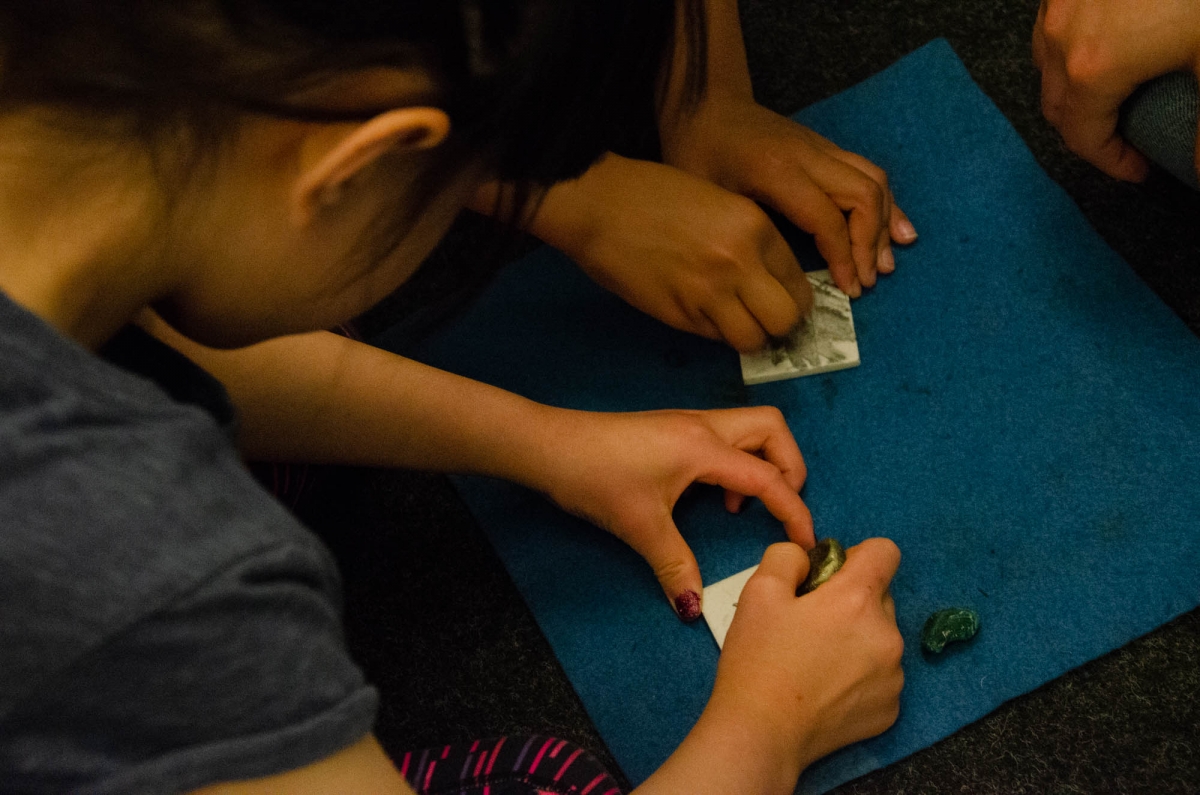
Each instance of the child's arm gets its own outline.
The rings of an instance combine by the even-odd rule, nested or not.
[[[679,330],[726,342],[743,353],[762,349],[769,336],[784,336],[812,307],[812,291],[787,243],[763,210],[747,198],[729,192],[704,179],[666,165],[627,158],[608,153],[579,179],[551,187],[525,229],[568,255],[597,282],[633,306]],[[483,186],[471,207],[487,215],[496,205],[497,185]]]
[[[867,159],[843,150],[821,136],[757,104],[753,96],[740,27],[736,0],[706,0],[708,47],[707,91],[694,108],[685,100],[686,46],[677,46],[659,122],[664,161],[709,180],[730,191],[770,205],[814,236],[838,286],[853,297],[875,283],[876,271],[887,273],[895,268],[889,243],[912,243],[917,234],[890,194],[885,173]],[[678,41],[684,42],[681,13]]]
[[[685,48],[678,48],[659,123],[666,166],[608,154],[579,179],[551,187],[527,227],[530,232],[568,254],[595,280],[641,310],[681,330],[725,341],[742,352],[761,348],[768,335],[784,335],[812,306],[811,290],[786,242],[755,201],[770,205],[813,234],[839,286],[853,297],[875,282],[875,273],[893,270],[890,242],[915,241],[915,230],[891,197],[884,172],[866,159],[843,150],[813,132],[757,104],[753,98],[735,1],[708,0],[708,90],[696,107],[684,102]],[[477,194],[471,208],[488,215],[496,208],[497,185],[488,185]]]
[[[718,665],[715,689],[700,719],[670,758],[634,792],[644,795],[728,795],[735,793],[782,795],[793,792],[800,773],[815,760],[841,746],[884,732],[897,718],[903,675],[899,663],[903,648],[887,587],[900,558],[893,543],[875,538],[849,550],[847,563],[833,578],[812,594],[796,598],[796,588],[807,572],[807,556],[794,544],[777,544],[768,549],[759,568],[744,589]],[[264,795],[271,793],[373,792],[400,795],[413,792],[370,735],[352,747],[305,768],[264,779],[223,784],[199,790],[193,795]]]
[[[814,544],[811,516],[798,495],[806,473],[801,455],[780,413],[771,407],[716,411],[670,411],[612,414],[551,408],[496,388],[432,368],[352,340],[322,332],[280,338],[235,351],[215,351],[186,340],[152,315],[142,321],[155,335],[177,348],[223,381],[241,417],[240,447],[251,458],[398,467],[487,475],[512,481],[546,494],[564,509],[616,534],[650,562],[672,604],[681,607],[680,596],[701,593],[702,583],[697,563],[672,520],[672,509],[684,489],[697,482],[725,487],[728,507],[737,511],[744,496],[760,498],[796,544]]]

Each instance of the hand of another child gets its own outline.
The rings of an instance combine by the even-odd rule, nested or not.
[[[889,540],[876,537],[847,550],[847,562],[830,580],[808,595],[796,597],[796,589],[809,570],[807,556],[799,546],[779,543],[768,548],[758,569],[744,587],[719,661],[716,684],[704,720],[715,721],[719,730],[725,720],[737,731],[760,732],[762,752],[777,759],[785,780],[791,780],[811,762],[843,746],[882,733],[896,721],[904,678],[900,663],[904,644],[896,625],[894,603],[888,589],[900,561],[899,549]]]
[[[673,521],[672,512],[681,494],[695,482],[725,487],[727,508],[736,511],[745,497],[757,497],[783,525],[789,539],[809,549],[814,544],[812,517],[797,493],[807,476],[803,458],[780,412],[773,406],[711,411],[661,411],[619,414],[566,411],[557,413],[547,429],[548,449],[543,456],[551,470],[529,478],[529,484],[545,493],[566,511],[586,519],[611,532],[641,554],[652,567],[666,595],[683,618],[696,619],[702,582],[697,562]]]
[[[812,289],[789,247],[765,213],[749,199],[728,192],[707,181],[668,166],[608,154],[579,180],[551,189],[529,229],[573,258],[593,279],[635,307],[680,330],[726,342],[741,352],[761,350],[769,336],[783,336],[812,308]]]
[[[1184,70],[1200,74],[1200,4],[1190,0],[1166,0],[1148,3],[1137,0],[1043,0],[1039,9],[1032,40],[1034,62],[1042,73],[1042,111],[1061,134],[1067,147],[1112,177],[1138,182],[1146,177],[1148,164],[1145,158],[1117,133],[1120,107],[1139,85],[1169,72]],[[1200,153],[1198,149],[1196,173],[1200,174]]]
[[[892,196],[885,172],[862,156],[843,150],[818,134],[750,100],[726,97],[705,99],[693,114],[662,127],[664,161],[710,181],[732,192],[766,204],[815,237],[816,245],[827,262],[836,285],[853,298],[860,296],[862,288],[874,286],[877,273],[892,273],[895,266],[891,243],[911,244],[917,233]]]

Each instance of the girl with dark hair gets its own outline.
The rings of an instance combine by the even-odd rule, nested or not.
[[[635,0],[404,2],[293,0],[120,0],[13,0],[0,9],[0,479],[0,788],[7,792],[409,792],[442,784],[432,763],[393,765],[370,734],[377,700],[341,643],[338,574],[323,546],[253,483],[238,457],[356,463],[487,474],[523,483],[608,529],[646,557],[684,618],[698,606],[695,561],[669,518],[676,498],[694,481],[724,486],[733,509],[747,496],[761,498],[795,542],[771,547],[742,596],[708,708],[684,743],[639,792],[786,792],[812,759],[890,726],[898,710],[900,644],[887,585],[899,561],[895,546],[878,538],[852,549],[844,570],[812,596],[795,597],[813,540],[811,519],[798,494],[805,466],[781,415],[773,409],[609,415],[554,409],[320,331],[360,313],[408,278],[457,214],[489,181],[505,185],[500,211],[527,220],[545,188],[581,173],[655,105],[684,128],[710,110],[695,72],[730,26],[686,2]],[[466,765],[450,791],[487,791],[499,745]],[[530,772],[500,787],[594,791],[605,779],[540,783]],[[876,212],[875,241],[890,228],[887,209]],[[678,57],[658,76],[672,40]],[[678,141],[720,139],[680,132]]]

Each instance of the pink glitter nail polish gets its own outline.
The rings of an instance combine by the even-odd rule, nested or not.
[[[701,613],[701,600],[699,595],[693,590],[687,590],[677,596],[674,604],[677,615],[684,623],[691,623],[700,617]]]

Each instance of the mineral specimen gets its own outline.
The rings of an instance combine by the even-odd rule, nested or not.
[[[825,582],[842,567],[846,560],[845,552],[839,542],[830,537],[819,542],[808,552],[810,567],[808,575],[798,589],[798,594],[803,595],[809,593]]]
[[[940,653],[948,642],[970,640],[980,629],[980,620],[978,614],[970,608],[955,607],[937,611],[927,618],[922,631],[921,640],[923,648],[932,653]]]

